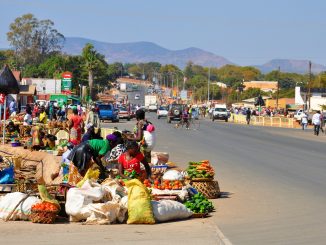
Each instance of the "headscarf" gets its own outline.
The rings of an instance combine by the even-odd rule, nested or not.
[[[113,134],[110,134],[106,136],[106,139],[109,141],[113,142],[117,141],[118,137],[117,136]]]

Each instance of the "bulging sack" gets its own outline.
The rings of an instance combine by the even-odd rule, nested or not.
[[[189,210],[181,203],[176,201],[168,200],[163,200],[159,201],[152,201],[153,212],[154,214],[155,220],[160,221],[158,222],[163,222],[171,220],[185,219],[190,217],[191,215],[192,217],[193,212]]]
[[[146,143],[146,151],[152,151],[154,149],[156,142],[156,135],[155,131],[151,132],[150,132],[146,130],[144,131],[143,131],[145,143]]]
[[[153,224],[156,222],[155,221],[152,209],[151,202],[150,194],[146,187],[138,180],[134,179],[126,182],[126,186],[128,189],[128,219],[127,224]]]

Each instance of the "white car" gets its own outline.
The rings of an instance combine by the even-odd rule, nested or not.
[[[162,117],[167,117],[168,113],[168,107],[166,106],[160,106],[158,110],[157,111],[157,118],[160,119]]]
[[[138,94],[135,95],[135,100],[139,100],[140,99],[140,95]]]

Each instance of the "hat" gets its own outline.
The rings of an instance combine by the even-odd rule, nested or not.
[[[106,139],[109,141],[117,141],[118,137],[117,136],[113,134],[110,134],[106,136]]]
[[[92,123],[88,123],[86,126],[86,128],[87,130],[91,128],[92,126],[93,128],[93,124]]]

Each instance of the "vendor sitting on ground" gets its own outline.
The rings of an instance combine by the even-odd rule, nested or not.
[[[19,126],[14,124],[14,123],[13,121],[9,121],[8,125],[6,126],[6,130],[7,132],[12,134],[14,133],[18,133],[19,131]]]
[[[117,137],[113,134],[109,134],[104,140],[94,139],[86,141],[80,144],[73,149],[68,158],[77,167],[80,174],[84,176],[90,166],[91,160],[93,160],[100,168],[102,174],[104,173],[105,169],[100,159],[109,151],[116,146]]]
[[[118,160],[119,166],[119,173],[121,178],[124,179],[131,179],[135,178],[146,179],[150,178],[151,174],[151,170],[149,165],[147,161],[145,160],[144,155],[140,152],[139,145],[134,141],[129,141],[126,145],[126,149],[127,151],[121,155],[120,156]],[[141,163],[144,165],[146,172],[142,171],[141,168]]]

